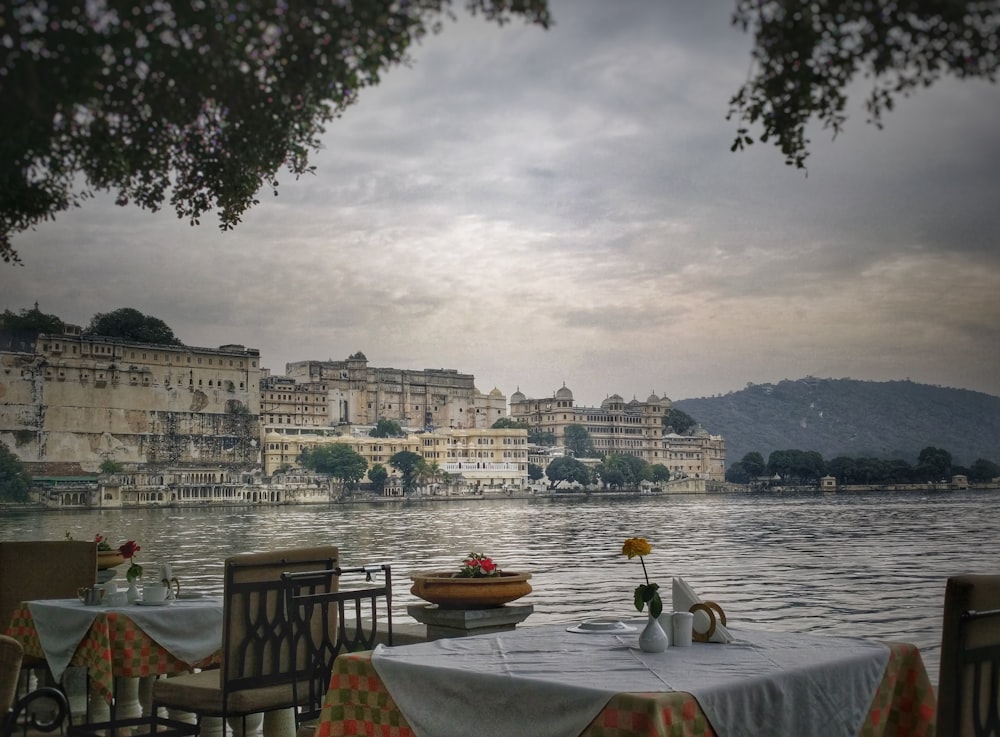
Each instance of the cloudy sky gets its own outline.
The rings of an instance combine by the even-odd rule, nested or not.
[[[905,379],[1000,394],[1000,85],[949,80],[900,102],[881,131],[866,123],[859,83],[845,133],[832,142],[827,131],[813,130],[808,176],[785,165],[778,149],[757,144],[748,153],[729,153],[735,125],[725,120],[729,97],[748,75],[750,39],[729,25],[732,1],[550,0],[556,23],[548,32],[516,22],[503,28],[464,16],[413,50],[414,65],[395,68],[327,131],[314,178],[282,179],[279,198],[266,193],[236,231],[222,234],[208,217],[195,229],[168,212],[152,214],[100,199],[14,240],[25,266],[0,266],[0,308],[19,310],[33,305],[82,326],[96,313],[130,306],[165,320],[184,343],[201,346],[239,343],[260,349],[263,365],[280,374],[289,361],[341,359],[361,349],[375,366],[416,369],[446,367],[475,375],[479,389],[548,397],[565,382],[580,404],[597,404],[610,393],[643,399],[651,392],[679,399],[724,393],[755,383],[807,376],[881,380]]]

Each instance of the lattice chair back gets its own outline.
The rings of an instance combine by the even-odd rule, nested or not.
[[[334,661],[340,653],[372,649],[380,639],[392,645],[392,620],[391,567],[388,563],[310,572],[287,572],[282,576],[286,583],[287,609],[292,620],[294,671],[300,675],[293,683],[296,690],[306,684],[308,691],[295,697],[301,707],[296,719],[300,725],[318,719],[329,685]],[[364,583],[345,589],[343,575],[364,574]],[[335,576],[340,583],[335,590],[324,590],[324,581],[329,574]],[[378,599],[384,599],[383,612],[379,612]],[[381,638],[383,627],[386,635]]]
[[[233,695],[243,691],[290,683],[297,677],[290,649],[291,625],[287,616],[283,573],[335,569],[338,561],[337,547],[326,546],[234,556],[225,561],[223,647],[220,682],[224,695],[224,704],[229,707]],[[317,590],[329,593],[336,590],[338,579],[331,573],[315,583]]]

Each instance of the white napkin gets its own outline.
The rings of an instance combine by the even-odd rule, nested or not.
[[[701,599],[683,579],[674,577],[672,581],[672,601],[673,611],[689,612],[691,606],[697,603],[703,603]],[[710,642],[729,644],[735,639],[717,617],[715,631],[709,639]],[[706,632],[710,625],[710,618],[704,611],[696,611],[694,619],[694,632]]]

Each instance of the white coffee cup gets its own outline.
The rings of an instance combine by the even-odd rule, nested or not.
[[[116,581],[110,580],[101,585],[105,593],[104,599],[107,600],[109,596],[115,595],[118,591]]]
[[[168,589],[162,582],[151,582],[143,585],[142,594],[144,602],[155,603],[163,602],[166,600]]]
[[[688,647],[692,645],[693,639],[693,631],[694,615],[690,612],[674,612],[671,617],[672,633],[672,645],[680,647]]]

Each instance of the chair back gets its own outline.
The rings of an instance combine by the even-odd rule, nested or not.
[[[12,708],[15,703],[23,653],[23,647],[19,641],[6,635],[0,635],[0,718],[5,717]]]
[[[938,696],[937,737],[1000,737],[1000,575],[965,575],[948,578],[944,606]]]
[[[24,601],[40,599],[76,598],[78,588],[95,585],[97,571],[97,544],[91,541],[59,540],[55,541],[28,541],[0,542],[0,632],[5,631],[11,620],[14,610]]]
[[[385,598],[385,612],[386,644],[392,645],[391,567],[388,563],[310,572],[287,572],[282,575],[286,585],[287,607],[292,624],[292,645],[293,669],[299,676],[293,682],[296,703],[302,706],[296,717],[299,724],[318,719],[329,686],[334,661],[340,653],[373,649],[380,633],[378,599]],[[342,588],[343,576],[364,573],[364,585]],[[340,582],[334,590],[324,589],[324,583],[331,574]],[[381,585],[374,581],[380,574],[383,578]],[[308,693],[299,693],[305,683]]]
[[[285,604],[285,585],[281,575],[288,571],[331,570],[338,565],[338,550],[334,545],[241,555],[228,558],[225,565],[223,643],[220,683],[226,708],[231,694],[243,690],[290,683],[295,676],[292,669],[293,659],[290,652],[291,632]],[[317,590],[334,591],[338,580],[331,574],[322,582],[317,582]]]

